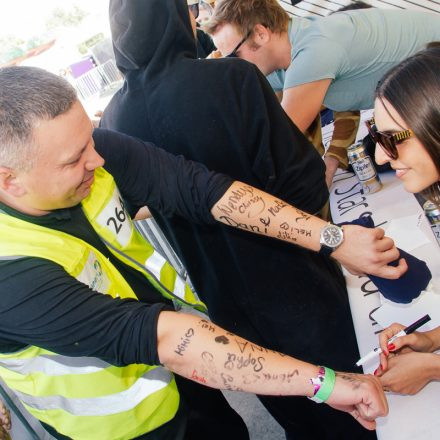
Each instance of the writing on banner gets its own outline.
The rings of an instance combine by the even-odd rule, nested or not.
[[[331,198],[331,210],[334,223],[339,223],[344,221],[348,221],[368,215],[372,215],[372,212],[367,210],[369,206],[366,195],[364,193],[362,185],[353,173],[348,171],[341,171],[337,176],[335,180],[336,185],[332,192],[333,194]]]
[[[364,193],[362,185],[353,172],[340,170],[335,177],[331,198],[331,209],[333,221],[335,223],[349,222],[362,217],[372,215],[372,210],[367,197]],[[359,301],[362,299],[363,307],[368,314],[369,323],[374,334],[378,334],[382,330],[372,315],[379,307],[376,301],[370,301],[372,295],[376,296],[379,291],[372,281],[366,276],[356,276],[350,275],[351,282],[347,286],[349,291],[356,290],[355,294]]]

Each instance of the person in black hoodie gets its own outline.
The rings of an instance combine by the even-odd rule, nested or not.
[[[118,67],[124,75],[124,83],[104,112],[101,125],[151,142],[171,152],[205,164],[209,168],[226,174],[278,196],[306,212],[317,213],[327,203],[328,193],[324,176],[324,163],[313,147],[285,114],[266,80],[256,66],[240,59],[196,60],[196,47],[186,0],[110,0],[110,19],[114,49]],[[254,342],[302,359],[348,371],[355,371],[354,365],[359,356],[343,277],[337,264],[327,256],[315,252],[220,225],[207,226],[192,223],[177,217],[167,218],[152,210],[153,215],[183,262],[199,295],[208,307],[210,318],[219,325]],[[369,434],[349,416],[303,399],[259,396],[261,400],[286,431],[287,435],[296,439],[367,438]],[[331,255],[354,270],[397,278],[405,269],[402,262],[396,269],[385,265],[397,257],[381,238],[383,233],[349,225],[344,230],[345,243]],[[342,257],[342,248],[348,253],[351,247],[362,250],[364,258]],[[380,256],[370,251],[381,248]]]

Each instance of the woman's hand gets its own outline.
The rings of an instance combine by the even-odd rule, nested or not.
[[[403,353],[411,351],[424,352],[432,352],[435,348],[434,342],[431,337],[429,332],[416,332],[396,338],[392,343],[388,344],[389,339],[400,331],[405,328],[402,324],[394,323],[392,325],[383,330],[379,337],[380,346],[383,352],[380,356],[380,363],[382,371],[386,371],[388,367],[388,356],[390,352],[394,353],[398,352]]]
[[[391,355],[388,359],[388,367],[386,371],[378,369],[378,375],[383,387],[385,391],[390,391],[401,394],[408,394],[412,395],[418,392],[431,381],[439,377],[440,365],[440,358],[437,354],[427,353],[412,352],[395,355]]]

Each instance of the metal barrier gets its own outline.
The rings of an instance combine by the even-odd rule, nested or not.
[[[75,81],[75,85],[82,99],[86,99],[97,94],[100,94],[110,88],[115,84],[122,80],[121,75],[117,68],[114,60],[110,59],[104,63],[90,70],[79,77]]]
[[[136,221],[135,226],[139,231],[164,258],[170,263],[183,278],[187,278],[187,273],[185,268],[172,247],[154,219],[150,217],[149,219]]]
[[[348,6],[353,0],[304,0],[297,2],[293,6],[291,0],[278,0],[282,7],[291,15],[302,17],[314,15],[321,16],[326,16],[343,6]],[[440,12],[440,0],[363,0],[364,2],[369,4],[374,7],[392,9],[414,9],[423,10],[429,12]]]

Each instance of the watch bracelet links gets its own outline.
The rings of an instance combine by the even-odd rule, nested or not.
[[[319,369],[318,374],[315,378],[311,378],[310,381],[314,386],[314,395],[311,397],[307,397],[317,403],[322,403],[326,401],[330,396],[333,390],[335,385],[336,377],[334,370],[326,367],[320,366]]]

